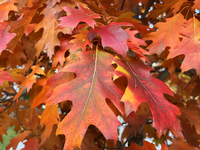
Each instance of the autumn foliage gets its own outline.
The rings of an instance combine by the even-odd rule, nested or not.
[[[199,102],[200,88],[200,11],[200,0],[34,0],[7,0],[0,3],[0,136],[0,149],[16,149],[19,142],[25,142],[24,150],[34,150],[38,149],[45,150],[107,150],[111,149],[122,150],[155,150],[159,144],[162,150],[171,150],[184,149],[191,150],[200,148],[200,106]],[[145,141],[146,137],[153,138],[155,144]],[[122,131],[117,128],[126,123],[125,129]]]

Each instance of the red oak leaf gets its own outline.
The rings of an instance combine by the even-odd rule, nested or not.
[[[71,35],[66,35],[65,37],[60,39],[60,43],[61,47],[56,53],[53,58],[52,67],[55,68],[57,66],[58,62],[59,62],[62,66],[65,60],[65,54],[67,50],[71,48],[73,44],[71,43],[69,43],[72,38]]]
[[[0,69],[0,85],[3,85],[4,80],[5,81],[9,81],[14,82],[14,81],[13,77],[12,79],[10,73],[6,71],[1,71]]]
[[[117,21],[116,19],[117,23],[118,21],[123,22],[127,22],[132,24],[133,26],[130,28],[133,30],[138,30],[141,36],[143,36],[149,33],[150,33],[151,29],[151,28],[148,27],[140,24],[141,22],[135,19],[135,21],[132,17],[131,15],[131,18],[125,16],[123,17],[119,17]]]
[[[71,150],[76,146],[80,147],[83,138],[89,125],[94,125],[101,130],[101,131],[107,139],[117,139],[117,128],[120,124],[115,115],[106,103],[105,98],[109,98],[118,108],[121,108],[120,101],[121,95],[121,91],[114,83],[111,79],[113,75],[114,68],[110,65],[113,59],[112,55],[103,51],[95,51],[78,52],[76,55],[78,55],[81,61],[68,65],[61,70],[61,72],[72,72],[76,73],[76,78],[69,82],[60,85],[53,89],[53,93],[50,98],[45,101],[47,106],[61,102],[67,100],[71,100],[73,104],[73,108],[69,113],[62,121],[58,126],[56,134],[64,134],[67,139],[65,143],[64,149]]]
[[[128,47],[126,42],[129,37],[129,36],[126,31],[125,31],[120,27],[123,26],[133,26],[129,23],[121,22],[120,23],[112,22],[112,23],[106,26],[98,26],[93,30],[90,31],[89,36],[90,41],[98,34],[100,34],[102,39],[102,43],[103,47],[109,46],[110,47],[117,52],[117,53],[122,55],[122,57],[126,58],[127,56]]]
[[[128,116],[132,111],[136,111],[141,103],[146,102],[149,106],[151,110],[153,117],[153,127],[157,128],[158,137],[161,137],[162,133],[167,129],[170,129],[174,135],[178,137],[182,137],[181,127],[180,127],[178,122],[177,120],[177,116],[181,114],[179,108],[169,102],[165,99],[163,94],[165,93],[166,94],[173,95],[173,93],[168,87],[166,84],[154,77],[150,74],[150,70],[153,70],[150,67],[145,65],[139,61],[134,60],[123,62],[119,57],[115,57],[113,63],[117,64],[117,67],[114,73],[114,79],[116,79],[122,76],[126,76],[128,80],[128,84],[124,94],[121,100],[125,103],[125,111]]]
[[[138,57],[142,57],[143,62],[144,61],[147,60],[148,62],[148,58],[144,56],[144,54],[148,54],[150,53],[140,47],[140,45],[142,45],[146,46],[146,44],[144,40],[137,38],[135,36],[138,32],[139,31],[135,30],[132,31],[128,29],[124,30],[128,33],[129,37],[127,41],[127,44],[130,49],[135,52],[136,55],[138,55]]]
[[[5,22],[0,22],[0,55],[2,51],[6,49],[7,45],[10,41],[12,39],[17,35],[14,33],[10,33],[8,32],[10,28],[9,23]]]
[[[92,27],[96,24],[94,20],[92,19],[95,18],[101,18],[100,15],[95,13],[88,9],[81,6],[82,5],[77,4],[79,8],[80,9],[76,9],[69,7],[63,7],[64,10],[71,13],[69,16],[65,16],[60,19],[62,21],[58,27],[61,28],[65,28],[63,27],[69,26],[73,29],[77,26],[79,22],[85,22]]]
[[[200,74],[200,60],[199,62],[200,52],[199,48],[200,46],[200,29],[199,31],[200,26],[200,22],[199,20],[195,18],[191,18],[186,24],[186,28],[188,33],[185,34],[187,35],[182,36],[182,41],[174,47],[169,50],[170,52],[168,56],[168,58],[173,58],[184,53],[185,57],[181,65],[182,72],[187,71],[193,68],[196,69],[197,73]]]
[[[186,21],[181,13],[179,13],[177,14],[171,18],[166,19],[166,22],[159,22],[154,26],[158,28],[158,31],[148,34],[143,38],[146,40],[151,40],[154,42],[148,46],[147,49],[149,49],[150,54],[154,54],[155,53],[159,55],[163,52],[166,47],[168,46],[172,48],[173,47],[180,42],[179,38],[179,34],[185,31],[185,29],[183,25]]]

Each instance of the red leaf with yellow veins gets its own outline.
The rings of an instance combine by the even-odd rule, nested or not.
[[[183,38],[181,42],[172,48],[170,50],[170,54],[169,52],[168,58],[172,58],[182,54],[186,55],[181,65],[182,72],[187,71],[194,68],[195,70],[196,68],[197,73],[200,74],[200,60],[199,62],[200,52],[199,48],[200,46],[200,29],[199,31],[200,26],[200,22],[199,20],[195,18],[191,18],[186,24],[186,28],[187,30],[186,35],[183,35],[182,38]]]
[[[105,98],[109,98],[119,109],[121,108],[120,99],[122,94],[118,87],[114,83],[111,78],[112,78],[114,69],[111,65],[113,58],[111,54],[101,51],[96,50],[96,52],[94,51],[79,52],[75,54],[80,58],[80,61],[68,65],[61,70],[61,72],[72,72],[76,73],[76,78],[70,81],[60,85],[53,89],[53,93],[50,98],[45,101],[47,106],[61,102],[67,100],[71,100],[73,104],[73,108],[69,113],[62,121],[58,126],[56,134],[64,134],[67,139],[65,143],[64,149],[72,150],[76,146],[80,147],[83,138],[89,125],[95,125],[104,135],[108,139],[113,139],[117,140],[117,128],[120,124],[115,115],[106,103]]]
[[[172,48],[173,47],[180,42],[179,39],[179,34],[185,31],[185,29],[183,25],[186,21],[181,13],[179,13],[177,14],[171,18],[166,19],[166,22],[159,22],[154,26],[158,28],[158,31],[152,32],[144,37],[145,40],[151,40],[154,42],[147,47],[147,49],[149,49],[150,54],[154,54],[155,53],[159,55],[163,52],[166,47],[168,46]]]
[[[177,116],[181,114],[179,108],[169,102],[164,98],[163,94],[166,94],[173,95],[173,92],[169,89],[167,85],[161,81],[151,75],[150,72],[153,69],[148,66],[145,65],[139,61],[133,60],[127,61],[125,62],[120,59],[121,58],[115,57],[113,63],[118,65],[114,73],[114,79],[116,79],[122,76],[126,76],[128,80],[128,84],[124,94],[122,98],[122,100],[125,104],[125,111],[128,116],[132,111],[136,111],[141,103],[146,102],[149,106],[151,110],[153,117],[153,125],[157,130],[158,137],[162,137],[161,136],[166,129],[170,129],[174,135],[178,137],[182,137],[181,127],[180,127],[178,122],[177,120]]]
[[[117,52],[117,53],[122,55],[122,57],[126,58],[127,56],[128,47],[126,43],[126,42],[129,37],[128,33],[121,28],[121,26],[133,26],[129,23],[122,22],[120,23],[112,22],[112,23],[106,26],[99,26],[97,27],[93,30],[91,30],[89,36],[91,42],[92,40],[96,35],[100,34],[102,39],[102,43],[103,47],[109,46],[110,47]]]
[[[94,28],[94,25],[97,23],[92,19],[95,18],[101,18],[100,15],[95,13],[88,9],[81,6],[82,5],[77,4],[79,8],[80,9],[76,9],[69,7],[63,7],[63,8],[66,12],[70,12],[70,15],[69,16],[65,16],[60,19],[62,21],[59,26],[59,28],[63,28],[69,26],[73,29],[72,30],[80,23],[78,22],[85,22],[89,25]]]

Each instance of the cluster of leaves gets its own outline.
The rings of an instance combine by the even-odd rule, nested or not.
[[[21,0],[8,0],[0,4],[0,112],[0,124],[1,142],[7,145],[6,149],[16,148],[20,141],[26,140],[24,149],[39,149],[56,150],[60,149],[71,150],[75,149],[90,150],[116,149],[120,150],[145,149],[156,149],[154,144],[142,140],[147,136],[153,138],[156,144],[161,144],[163,150],[170,149],[198,149],[200,144],[200,112],[199,105],[200,83],[199,79],[200,67],[199,55],[200,51],[200,15],[198,11],[200,7],[200,0],[133,0]],[[12,125],[17,134],[8,142],[3,137]],[[128,125],[118,138],[118,127],[122,125],[116,116],[121,116]],[[173,143],[170,145],[166,144],[169,139]],[[174,137],[169,136],[170,130]],[[155,25],[152,30],[149,25]]]

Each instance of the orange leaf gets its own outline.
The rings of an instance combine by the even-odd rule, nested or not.
[[[8,20],[8,13],[12,10],[17,12],[18,10],[16,6],[13,4],[17,2],[14,0],[9,0],[11,1],[7,1],[1,4],[0,5],[0,15],[1,13],[0,18],[0,22],[4,22],[2,21]]]
[[[194,17],[195,18],[191,18],[186,24],[187,33],[181,37],[184,39],[178,44],[174,47],[169,50],[170,52],[168,56],[168,58],[172,58],[182,54],[186,55],[181,65],[182,72],[187,71],[194,68],[197,72],[197,74],[200,74],[200,60],[199,62],[200,52],[199,48],[200,46],[200,29],[199,31],[200,25],[200,21]]]
[[[92,43],[90,43],[88,36],[89,35],[89,31],[87,30],[85,31],[80,31],[80,33],[76,35],[72,36],[76,39],[71,40],[69,43],[73,43],[74,45],[70,48],[70,52],[75,52],[77,49],[82,48],[82,51],[85,51],[86,50],[86,46],[89,45],[91,47],[92,47]]]
[[[155,28],[156,26],[158,29],[158,31],[152,32],[148,34],[143,38],[146,40],[151,40],[154,42],[147,47],[149,50],[150,54],[154,54],[155,53],[159,55],[163,52],[166,47],[168,46],[172,48],[177,44],[180,42],[179,39],[179,34],[185,31],[185,29],[183,25],[186,21],[181,13],[179,13],[177,14],[171,18],[166,19],[166,22],[159,22],[155,24]]]
[[[46,108],[45,109],[41,117],[41,121],[40,124],[44,124],[45,126],[45,130],[42,135],[40,145],[42,145],[50,135],[52,131],[53,127],[54,124],[58,124],[60,119],[58,112],[58,108],[57,105],[53,105],[55,106],[49,106]],[[52,118],[51,119],[51,120],[48,119]]]
[[[45,10],[40,13],[45,15],[44,16],[44,17],[40,23],[36,26],[35,31],[36,33],[39,29],[43,28],[44,29],[42,37],[37,43],[35,46],[36,50],[37,48],[37,54],[35,55],[39,56],[42,51],[43,50],[47,50],[47,53],[50,59],[51,59],[53,54],[54,54],[54,47],[60,45],[60,42],[58,38],[57,39],[57,35],[60,31],[58,28],[58,30],[56,29],[58,24],[55,13],[57,12],[56,7],[53,7],[53,8],[50,6],[49,5],[52,5],[49,3],[48,2],[48,6],[44,9]],[[69,34],[71,33],[70,31]]]
[[[43,70],[38,66],[32,66],[32,70],[33,70],[29,76],[28,75],[28,79],[27,77],[19,86],[21,87],[22,85],[22,87],[19,92],[15,95],[14,99],[18,99],[26,87],[28,92],[31,88],[33,84],[34,83],[36,82],[35,73],[43,75],[45,75],[44,70]]]

